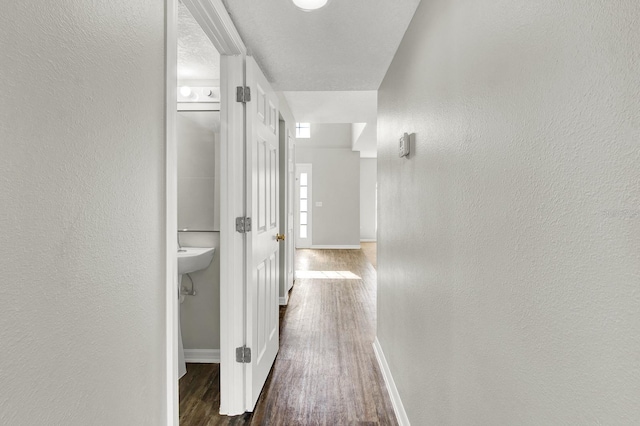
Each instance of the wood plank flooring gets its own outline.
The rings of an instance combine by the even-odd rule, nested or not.
[[[281,308],[280,351],[254,412],[235,417],[219,416],[219,366],[215,364],[188,364],[188,374],[180,380],[180,422],[181,426],[233,425],[398,425],[373,352],[372,343],[375,337],[375,299],[376,272],[361,250],[298,250],[296,254],[296,270],[309,271],[349,271],[361,279],[336,279],[298,278],[290,295],[289,306]]]
[[[375,269],[377,269],[377,242],[361,242],[361,249],[363,253]]]

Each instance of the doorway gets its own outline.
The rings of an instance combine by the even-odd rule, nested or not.
[[[178,142],[177,125],[179,118],[176,106],[179,100],[183,101],[183,110],[202,101],[218,100],[220,129],[216,151],[216,178],[212,185],[200,185],[204,188],[208,186],[215,195],[216,213],[205,219],[214,221],[210,230],[206,222],[199,222],[208,227],[196,231],[218,232],[218,244],[219,282],[242,282],[244,276],[243,265],[243,236],[235,232],[234,220],[244,212],[244,193],[235,189],[244,187],[244,150],[243,145],[231,142],[243,139],[243,105],[236,102],[236,87],[244,85],[244,57],[246,50],[222,3],[218,1],[198,0],[167,0],[166,75],[166,311],[166,426],[179,425],[178,386],[179,332],[178,265],[177,252],[179,244],[199,236],[188,232],[183,233],[185,239],[178,242],[178,182]],[[235,366],[235,349],[242,338],[244,312],[236,306],[242,303],[243,288],[230,288],[220,285],[218,295],[219,323],[208,326],[219,329],[219,351],[197,355],[210,361],[217,355],[221,368],[221,413],[245,410],[233,405],[234,401],[243,401],[243,386],[235,385],[243,380],[243,368]],[[190,32],[202,32],[219,55],[219,80],[213,85],[192,74],[191,83],[180,89],[180,81],[188,77],[189,72],[196,73],[197,68],[179,70],[179,19],[185,8],[193,19]],[[203,159],[192,154],[191,160],[198,162]],[[241,301],[231,306],[228,299]],[[189,289],[194,294],[191,282],[187,281]],[[212,64],[205,64],[204,68],[210,70]],[[188,245],[201,245],[196,240]],[[188,118],[192,118],[193,113],[187,111]]]
[[[237,415],[252,410],[278,350],[277,322],[278,318],[278,213],[279,207],[278,162],[278,99],[255,61],[250,57],[222,2],[218,0],[181,0],[220,55],[220,101],[219,221],[220,243],[219,257],[220,271],[219,309],[220,315],[220,415]],[[166,119],[167,123],[166,160],[167,167],[166,254],[167,263],[166,298],[166,329],[167,425],[177,425],[179,421],[177,379],[178,337],[177,258],[177,169],[176,106],[177,98],[178,0],[167,0],[167,100]],[[269,291],[258,284],[268,282]]]

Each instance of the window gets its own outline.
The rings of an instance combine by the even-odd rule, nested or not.
[[[310,138],[310,123],[296,123],[296,138]]]
[[[306,163],[296,163],[295,168],[295,193],[293,202],[295,206],[294,220],[295,224],[295,248],[309,248],[312,246],[313,232],[313,217],[312,164]]]
[[[307,230],[308,222],[307,224],[308,201],[308,196],[307,173],[300,173],[300,222],[299,237],[305,240],[308,236]]]

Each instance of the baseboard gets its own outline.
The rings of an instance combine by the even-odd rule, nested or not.
[[[391,373],[390,369],[378,340],[376,336],[373,346],[377,361],[383,376],[385,384],[391,400],[398,423],[401,426],[410,426],[410,423]]]
[[[220,363],[220,349],[184,349],[185,361],[188,363]]]
[[[360,242],[377,242],[377,239],[361,239]]]
[[[357,245],[314,245],[309,248],[313,249],[359,249],[361,248],[359,244]]]
[[[288,304],[288,301],[289,297],[288,292],[287,292],[284,297],[279,297],[279,304],[282,306],[284,306]]]

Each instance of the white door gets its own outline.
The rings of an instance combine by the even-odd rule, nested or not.
[[[312,164],[296,164],[296,198],[295,202],[296,206],[296,220],[295,218],[296,227],[295,231],[296,237],[296,248],[310,248],[312,245]]]
[[[248,412],[253,410],[272,366],[279,348],[279,265],[278,252],[279,244],[276,238],[279,218],[279,185],[278,180],[279,146],[278,129],[278,99],[253,58],[246,57],[246,84],[251,90],[251,99],[246,105],[247,211],[252,220],[252,231],[248,234],[247,243],[246,341],[251,351],[251,361],[246,366],[246,399]]]
[[[293,285],[294,280],[295,244],[294,220],[295,212],[294,204],[295,188],[295,165],[294,161],[295,155],[295,150],[294,139],[290,133],[288,133],[287,144],[288,151],[287,156],[287,227],[286,252],[287,259],[286,264],[286,271],[285,292],[289,291]]]

